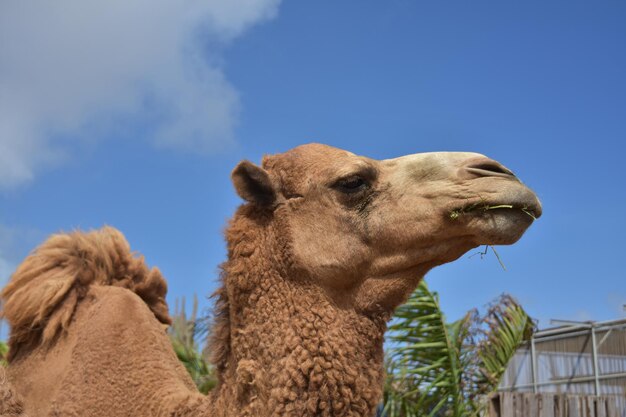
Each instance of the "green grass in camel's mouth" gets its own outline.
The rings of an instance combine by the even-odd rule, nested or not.
[[[513,209],[520,210],[529,216],[534,220],[537,219],[532,210],[525,206],[521,207],[517,207],[513,205],[509,204],[490,205],[481,202],[467,206],[463,208],[453,210],[449,213],[449,217],[453,220],[458,219],[461,215],[481,211],[485,212],[490,210],[503,209]]]

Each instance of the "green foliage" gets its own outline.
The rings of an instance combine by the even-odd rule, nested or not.
[[[8,352],[8,346],[5,342],[1,341],[0,342],[0,366],[7,366],[7,362],[6,359]]]
[[[217,383],[217,378],[213,368],[203,354],[197,342],[200,337],[206,340],[207,327],[205,324],[207,320],[197,319],[197,297],[194,296],[194,300],[191,317],[187,318],[185,310],[185,300],[183,299],[179,309],[178,299],[177,301],[172,324],[169,330],[169,335],[175,352],[178,358],[183,364],[189,373],[200,392],[207,394]]]
[[[481,317],[476,310],[470,311],[461,319],[451,323],[447,322],[440,306],[437,294],[429,290],[423,280],[404,306],[397,310],[389,335],[392,346],[387,359],[387,380],[385,386],[385,398],[384,414],[388,417],[463,417],[478,416],[483,409],[486,397],[496,389],[509,361],[521,343],[528,340],[533,330],[533,323],[522,308],[512,297],[504,295],[491,305],[486,314]]]
[[[494,304],[483,320],[483,324],[487,327],[477,351],[477,372],[474,380],[477,389],[483,389],[482,394],[489,393],[491,387],[497,387],[510,359],[521,344],[529,340],[535,330],[533,321],[527,315],[523,308],[509,296],[503,296],[500,302]]]

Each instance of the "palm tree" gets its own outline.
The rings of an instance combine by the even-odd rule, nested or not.
[[[6,358],[8,354],[8,344],[0,339],[0,366],[7,366],[7,363]],[[4,331],[4,321],[1,316],[0,319],[0,335],[3,335]]]
[[[8,353],[8,346],[5,342],[1,341],[0,342],[0,366],[7,366],[6,357]]]
[[[510,295],[504,295],[492,303],[485,315],[480,316],[477,310],[470,311],[461,319],[448,324],[441,310],[437,293],[430,291],[423,280],[406,303],[397,310],[389,332],[391,347],[388,353],[383,415],[387,417],[472,417],[482,415],[488,395],[496,390],[508,363],[519,346],[528,339],[534,330],[534,323],[519,304]]]
[[[199,391],[205,394],[213,388],[217,383],[217,379],[214,370],[198,345],[197,340],[202,339],[206,340],[206,336],[208,329],[207,322],[208,318],[198,319],[197,316],[198,303],[197,298],[194,294],[194,299],[191,316],[187,317],[185,309],[185,299],[183,299],[179,306],[179,300],[176,300],[175,312],[169,332],[170,338],[175,352],[178,358],[183,364],[191,376]]]

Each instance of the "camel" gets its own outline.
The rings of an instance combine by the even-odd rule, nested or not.
[[[540,200],[508,168],[482,155],[473,153],[425,153],[378,161],[325,145],[308,143],[281,154],[264,157],[261,166],[243,160],[232,172],[233,185],[243,201],[226,228],[228,258],[222,266],[221,285],[215,295],[215,319],[210,348],[219,383],[207,396],[201,395],[174,354],[165,330],[170,320],[165,300],[166,284],[158,269],[148,267],[143,258],[132,253],[122,233],[108,226],[96,231],[53,235],[23,261],[2,292],[4,315],[11,325],[8,377],[13,389],[23,397],[23,409],[31,416],[260,416],[372,416],[381,399],[383,382],[383,340],[387,321],[431,268],[455,260],[474,247],[485,244],[513,244],[541,214]]]
[[[25,417],[23,401],[19,396],[12,388],[6,378],[6,370],[0,365],[0,416],[7,417]]]

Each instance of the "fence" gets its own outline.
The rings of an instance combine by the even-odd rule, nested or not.
[[[615,397],[581,396],[576,396],[561,394],[499,392],[491,398],[489,406],[489,417],[614,417],[619,416]]]
[[[574,405],[569,406],[570,399],[577,398],[586,403],[592,400],[597,406],[597,401],[593,397],[610,399],[615,409],[612,417],[626,417],[626,319],[595,323],[581,323],[537,332],[528,344],[518,351],[508,366],[499,389],[502,392],[561,394],[568,399],[566,408],[573,410]],[[569,414],[566,416],[598,416],[603,414]],[[585,409],[592,407],[581,403],[580,408]],[[547,401],[553,401],[549,395]]]

